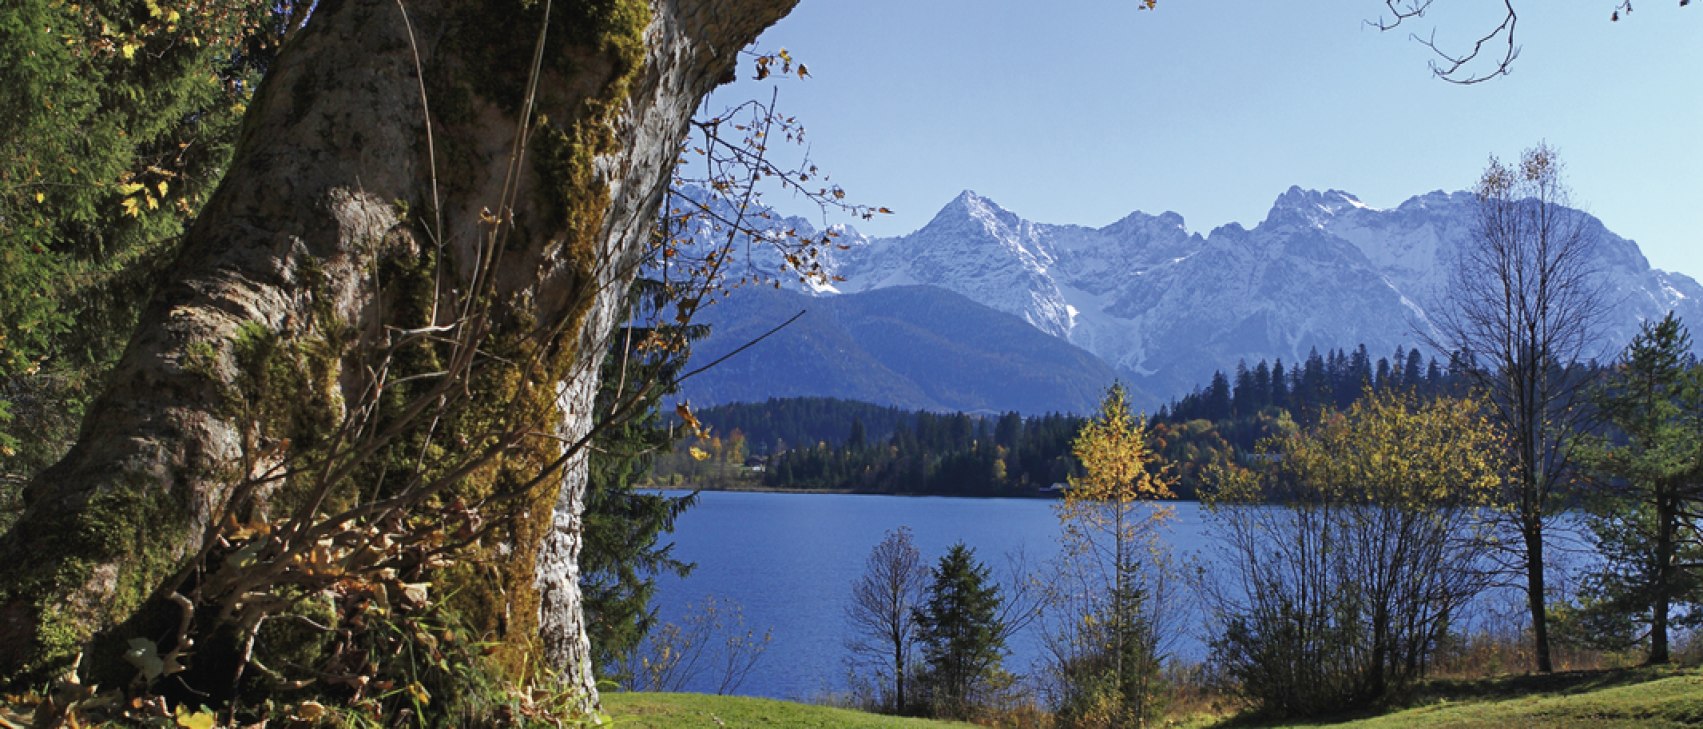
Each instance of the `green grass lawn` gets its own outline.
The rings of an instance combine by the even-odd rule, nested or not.
[[[1543,676],[1516,676],[1476,681],[1436,681],[1426,684],[1411,706],[1375,716],[1272,724],[1237,718],[1220,723],[1207,716],[1184,724],[1193,727],[1339,727],[1355,729],[1528,729],[1597,729],[1691,727],[1703,726],[1703,672],[1696,669],[1649,668],[1612,671],[1574,672]],[[756,698],[691,694],[604,693],[604,707],[616,728],[679,729],[738,727],[782,727],[803,729],[874,728],[918,729],[971,726],[959,723],[882,716],[855,711]]]
[[[850,710],[756,698],[692,694],[609,692],[602,695],[605,712],[616,729],[673,729],[766,727],[806,729],[936,729],[971,726],[966,724],[909,718],[890,717]]]
[[[1703,726],[1703,674],[1698,671],[1654,668],[1598,672],[1580,672],[1542,676],[1522,676],[1471,682],[1438,681],[1428,685],[1414,707],[1361,719],[1284,724],[1277,726],[1326,726],[1362,729],[1391,729],[1414,727],[1445,729],[1523,729],[1529,727],[1594,729],[1688,727]]]

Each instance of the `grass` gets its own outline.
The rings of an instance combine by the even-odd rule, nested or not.
[[[884,716],[852,710],[746,697],[674,693],[609,692],[602,695],[605,712],[611,717],[614,729],[683,729],[735,727],[785,727],[789,729],[939,729],[971,726],[960,723]]]
[[[1408,704],[1374,716],[1358,716],[1275,724],[1239,719],[1221,720],[1203,714],[1181,722],[1182,726],[1235,728],[1270,727],[1340,727],[1346,729],[1523,729],[1527,727],[1574,729],[1666,728],[1703,726],[1703,670],[1658,667],[1518,676],[1478,680],[1436,680],[1425,683]],[[643,729],[750,727],[782,727],[804,729],[922,729],[971,726],[959,723],[883,716],[851,710],[745,697],[657,693],[606,693],[602,698],[613,727]]]
[[[1426,684],[1410,706],[1376,716],[1273,725],[1232,721],[1224,726],[1340,727],[1358,729],[1391,729],[1411,727],[1434,729],[1516,729],[1526,727],[1545,727],[1591,729],[1690,727],[1703,725],[1703,674],[1695,669],[1645,668],[1508,677],[1475,681],[1437,681]]]

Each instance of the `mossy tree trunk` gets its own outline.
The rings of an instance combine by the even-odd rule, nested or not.
[[[333,352],[353,352],[394,328],[444,323],[444,310],[428,321],[396,322],[418,281],[399,280],[397,271],[433,270],[413,262],[445,261],[442,278],[425,282],[424,291],[467,291],[478,274],[491,277],[497,329],[558,332],[547,345],[562,365],[551,370],[561,433],[568,441],[588,430],[602,346],[639,258],[689,116],[705,93],[731,75],[738,52],[797,0],[554,0],[531,114],[522,112],[546,3],[490,0],[326,0],[283,53],[255,96],[230,171],[188,235],[177,263],[146,311],[127,351],[68,456],[29,485],[21,523],[0,542],[0,675],[16,686],[63,672],[81,652],[85,673],[112,664],[138,609],[172,590],[228,517],[265,510],[268,492],[237,487],[299,445],[275,436],[258,448],[242,390],[239,343],[247,331],[265,331],[281,345],[331,343]],[[530,498],[530,510],[488,550],[504,566],[481,578],[487,632],[519,654],[542,647],[594,697],[574,581],[584,472],[582,460]],[[324,367],[323,392],[284,393],[312,413],[290,415],[294,423],[329,427],[360,395],[362,360],[339,353]],[[532,125],[523,163],[509,172],[523,120]],[[487,248],[496,227],[505,227],[503,244]]]

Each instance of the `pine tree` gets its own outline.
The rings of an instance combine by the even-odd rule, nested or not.
[[[1253,372],[1253,382],[1254,393],[1252,397],[1253,403],[1253,410],[1251,414],[1272,405],[1271,395],[1272,389],[1272,376],[1270,368],[1265,360],[1261,359]]]
[[[1703,501],[1703,375],[1690,356],[1690,336],[1672,313],[1658,323],[1647,323],[1625,352],[1608,385],[1597,396],[1601,413],[1624,437],[1624,443],[1598,440],[1585,449],[1583,461],[1606,486],[1592,508],[1591,528],[1605,561],[1600,571],[1587,581],[1590,609],[1600,618],[1628,620],[1648,626],[1650,663],[1665,663],[1670,659],[1669,638],[1674,609],[1683,604],[1694,609],[1680,616],[1688,625],[1698,622],[1697,608],[1703,607],[1703,548],[1695,539],[1699,508]],[[1631,632],[1608,629],[1596,631],[1600,636]]]
[[[128,0],[89,0],[75,4],[48,0],[10,0],[0,6],[0,178],[0,484],[26,477],[64,455],[87,401],[118,354],[160,271],[169,264],[177,241],[218,182],[229,159],[246,102],[285,34],[297,27],[311,4],[290,1],[225,5],[216,12],[160,4],[147,13]]]

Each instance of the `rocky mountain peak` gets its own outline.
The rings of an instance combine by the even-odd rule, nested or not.
[[[1277,197],[1267,215],[1266,225],[1299,225],[1311,227],[1323,227],[1332,219],[1345,212],[1361,209],[1371,209],[1351,193],[1333,189],[1323,192],[1291,186],[1287,191]]]

